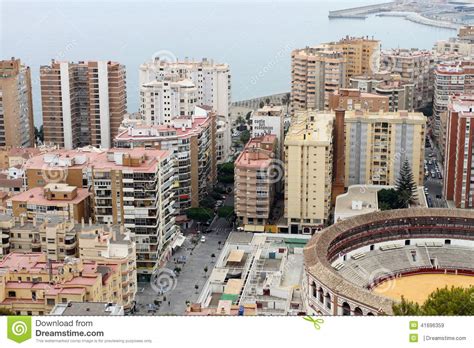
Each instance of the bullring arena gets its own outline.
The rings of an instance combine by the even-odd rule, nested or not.
[[[474,212],[469,210],[416,208],[369,213],[336,223],[313,236],[305,249],[305,274],[303,282],[304,298],[307,313],[313,315],[369,315],[392,314],[392,304],[403,296],[410,300],[422,303],[430,293],[438,288],[457,286],[469,287],[474,285]]]

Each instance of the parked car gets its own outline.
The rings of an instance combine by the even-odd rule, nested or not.
[[[200,240],[201,243],[205,243],[206,241],[206,237],[204,236],[202,236]]]

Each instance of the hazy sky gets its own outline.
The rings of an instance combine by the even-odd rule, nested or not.
[[[126,65],[127,79],[128,108],[131,113],[138,110],[138,68],[140,64],[163,52],[181,59],[188,57],[198,59],[205,57],[230,64],[232,77],[232,100],[239,100],[289,91],[291,66],[290,56],[293,49],[339,39],[347,35],[360,36],[373,36],[382,41],[383,48],[405,47],[431,48],[436,40],[455,36],[455,31],[421,25],[399,18],[370,16],[367,20],[338,19],[328,20],[328,12],[335,9],[387,1],[381,0],[352,1],[344,0],[322,1],[253,1],[217,0],[204,2],[195,0],[182,1],[76,0],[48,1],[0,0],[0,58],[5,59],[15,56],[31,67],[32,73],[35,122],[41,124],[41,104],[39,78],[39,66],[49,64],[51,59],[72,61],[85,60],[114,60]]]

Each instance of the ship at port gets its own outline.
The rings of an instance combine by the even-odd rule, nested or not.
[[[329,19],[339,19],[343,18],[364,20],[371,15],[382,16],[402,17],[410,21],[426,25],[457,30],[462,26],[474,24],[474,0],[397,0],[395,1],[387,2],[332,11],[329,12]]]

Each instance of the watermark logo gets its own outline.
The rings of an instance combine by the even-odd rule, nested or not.
[[[321,329],[321,325],[324,323],[324,319],[320,318],[314,318],[311,316],[307,316],[302,318],[305,320],[311,322],[316,330],[320,330]]]
[[[66,166],[61,166],[48,164],[44,164],[46,165],[43,165],[41,173],[42,173],[42,177],[45,184],[54,183],[65,183],[68,176],[68,167]]]
[[[178,60],[175,54],[172,52],[168,50],[159,50],[152,55],[152,60],[155,61],[159,61],[169,63],[176,63]]]
[[[151,277],[150,282],[151,287],[157,294],[162,295],[171,291],[175,289],[177,285],[177,277],[174,271],[166,268],[162,268],[164,269],[159,269],[154,272]]]
[[[28,340],[32,338],[32,324],[31,317],[27,316],[9,316],[7,319],[7,338],[18,343],[21,343]]]

